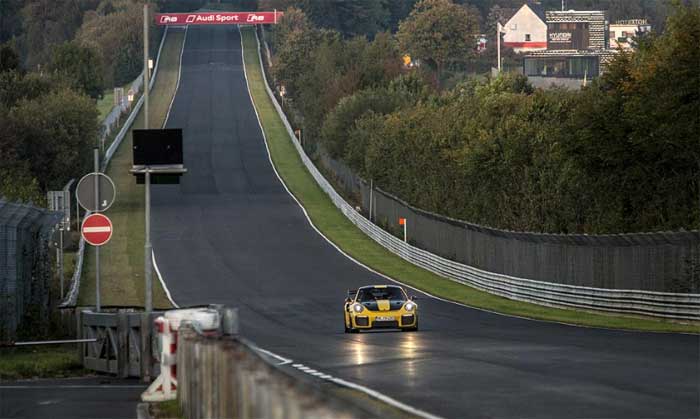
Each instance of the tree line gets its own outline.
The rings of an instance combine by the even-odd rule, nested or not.
[[[432,49],[428,35],[440,24],[451,24],[447,14],[470,13],[469,9],[445,0],[422,0],[400,24],[396,35],[380,31],[370,42],[363,36],[346,38],[334,30],[317,28],[301,9],[291,8],[273,31],[273,76],[286,93],[284,102],[295,124],[303,128],[308,152],[323,150],[344,161],[360,175],[421,209],[497,228],[556,233],[584,233],[591,234],[690,229],[700,226],[700,73],[700,33],[689,29],[700,26],[700,7],[677,2],[665,24],[666,31],[644,39],[636,53],[620,53],[603,76],[580,91],[534,89],[523,75],[506,75],[485,79],[467,78],[452,88],[440,88],[435,79],[439,57],[469,56],[468,46],[456,38],[443,37]],[[404,69],[399,58],[407,51],[429,63],[418,69]]]
[[[131,0],[36,0],[29,2],[17,0],[3,0],[0,7],[0,196],[42,205],[46,190],[61,189],[69,179],[80,176],[90,170],[92,159],[91,150],[98,138],[99,130],[96,100],[102,97],[105,89],[130,83],[143,69],[143,3]],[[181,0],[162,5],[157,2],[152,6],[156,11],[161,7],[188,10],[200,7],[203,2]],[[152,30],[152,56],[156,51],[160,31]]]
[[[284,10],[293,7],[302,11],[316,27],[335,30],[346,37],[361,35],[372,37],[377,33],[387,31],[396,32],[400,21],[406,18],[419,0],[257,0],[258,10]],[[585,10],[606,10],[611,22],[622,19],[647,18],[657,29],[663,29],[669,8],[668,2],[656,0],[566,0],[566,9]],[[492,33],[495,37],[495,17],[510,16],[524,4],[527,0],[456,0],[453,2],[472,12],[477,18],[485,33]],[[547,10],[561,10],[561,0],[541,0],[542,6]],[[237,1],[246,5],[251,2]]]

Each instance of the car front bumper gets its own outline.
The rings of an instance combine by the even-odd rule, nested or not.
[[[368,329],[391,328],[396,329],[417,327],[417,312],[396,311],[390,312],[370,312],[366,309],[365,311],[351,315],[352,327],[356,329]]]

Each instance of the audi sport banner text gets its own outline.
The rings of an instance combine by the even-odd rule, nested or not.
[[[223,12],[219,13],[213,12],[207,12],[203,13],[161,13],[155,14],[156,24],[164,26],[175,25],[210,25],[233,24],[275,24],[283,14],[282,12]]]

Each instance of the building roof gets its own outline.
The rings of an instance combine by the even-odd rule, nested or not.
[[[546,22],[546,16],[545,11],[543,7],[540,3],[526,3],[525,5],[529,7],[543,22]]]

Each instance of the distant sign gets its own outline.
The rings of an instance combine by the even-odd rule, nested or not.
[[[76,196],[79,203],[85,210],[93,212],[99,212],[106,211],[111,206],[115,199],[116,193],[116,189],[114,183],[110,177],[102,173],[93,172],[86,175],[80,180],[76,189]],[[98,182],[99,196],[96,200],[95,193],[95,183]]]
[[[552,43],[571,43],[572,39],[572,33],[568,32],[561,32],[557,33],[549,33],[549,42]]]
[[[283,14],[283,12],[212,12],[190,13],[165,13],[155,14],[155,21],[157,25],[164,26],[187,25],[215,25],[238,24],[276,24]]]
[[[70,223],[71,205],[70,192],[67,190],[62,190],[58,191],[48,191],[47,194],[49,209],[63,214],[62,225],[61,227],[70,230]]]

